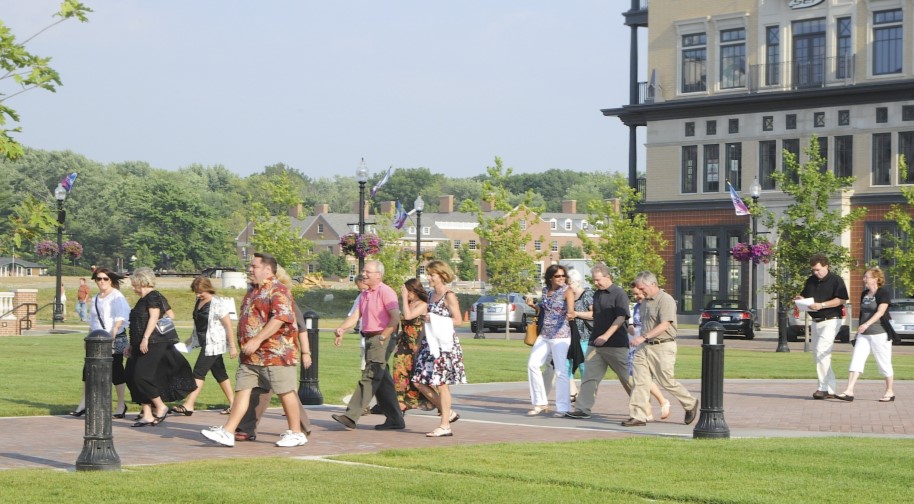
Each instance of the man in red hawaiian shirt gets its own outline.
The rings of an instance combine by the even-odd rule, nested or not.
[[[274,277],[278,263],[272,255],[256,252],[248,269],[252,286],[243,299],[238,328],[238,337],[241,348],[240,364],[236,374],[235,397],[231,413],[224,426],[205,429],[201,433],[212,441],[227,446],[234,446],[235,440],[233,433],[247,410],[252,390],[256,387],[273,390],[280,398],[287,420],[289,428],[275,445],[282,447],[302,446],[308,441],[300,426],[300,404],[296,394],[297,370],[301,350],[297,343],[298,334],[290,291]]]

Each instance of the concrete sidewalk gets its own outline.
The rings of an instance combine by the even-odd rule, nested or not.
[[[671,418],[634,429],[621,427],[620,422],[627,418],[627,398],[617,380],[604,380],[591,420],[553,418],[551,414],[532,418],[524,416],[530,405],[527,383],[505,383],[453,386],[455,407],[462,419],[453,425],[453,438],[426,438],[424,434],[438,425],[438,418],[433,412],[408,412],[405,431],[374,431],[373,426],[384,421],[378,414],[362,417],[356,430],[349,432],[329,417],[345,410],[342,405],[309,407],[314,430],[306,446],[293,448],[277,448],[273,444],[287,427],[281,409],[270,409],[262,421],[256,442],[238,442],[234,448],[219,447],[206,441],[198,431],[208,426],[221,424],[226,419],[216,411],[200,411],[189,417],[171,416],[157,427],[131,428],[132,420],[113,420],[114,445],[123,466],[154,464],[208,459],[271,456],[315,457],[351,453],[371,453],[379,450],[507,442],[551,442],[590,439],[612,439],[635,435],[669,436],[691,438],[695,424],[684,426],[682,407],[673,403]],[[862,381],[856,388],[856,401],[812,400],[815,380],[727,380],[724,389],[724,416],[732,437],[868,436],[914,438],[914,381],[895,382],[896,402],[879,403],[883,388],[882,381]],[[67,416],[0,418],[0,469],[37,468],[73,469],[83,446],[84,420]],[[696,397],[701,397],[699,380],[681,380]]]

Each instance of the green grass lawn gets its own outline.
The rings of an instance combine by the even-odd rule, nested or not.
[[[0,416],[23,416],[67,413],[77,404],[82,385],[80,379],[84,356],[83,334],[57,335],[0,338],[0,351],[5,363],[0,373]],[[525,381],[529,347],[517,340],[488,339],[476,340],[467,334],[461,341],[469,381],[473,383]],[[333,336],[330,331],[340,320],[321,320],[319,364],[319,384],[327,404],[341,404],[343,396],[351,393],[360,375],[358,367],[358,335],[348,334],[339,348],[333,346]],[[811,354],[802,352],[778,353],[766,351],[727,350],[725,356],[725,378],[789,379],[815,379]],[[680,346],[676,372],[678,378],[701,378],[701,348]],[[196,405],[200,409],[226,407],[225,398],[212,378],[208,377],[206,385]],[[894,361],[896,380],[914,379],[914,360],[905,358]],[[834,354],[833,361],[835,370],[847,369],[850,355],[842,352]],[[879,379],[875,366],[869,366],[862,379]],[[234,377],[237,362],[226,358],[230,376]],[[183,339],[191,333],[189,326],[178,327]],[[192,365],[197,351],[187,355]]]
[[[0,471],[0,498],[5,502],[69,503],[142,502],[192,502],[197,504],[230,502],[415,503],[721,503],[911,503],[913,440],[836,438],[692,440],[644,437],[625,439],[541,444],[466,445],[443,448],[392,450],[369,454],[331,457],[359,465],[342,465],[330,462],[284,458],[241,459],[131,467],[119,472],[66,472],[43,469]]]

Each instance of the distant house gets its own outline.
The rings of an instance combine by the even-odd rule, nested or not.
[[[0,256],[0,277],[5,277],[14,276],[18,277],[25,276],[38,276],[47,274],[47,267],[20,258]]]

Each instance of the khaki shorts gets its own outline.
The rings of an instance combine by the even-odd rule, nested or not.
[[[236,378],[235,391],[248,390],[258,387],[273,391],[276,395],[281,395],[291,391],[295,391],[298,380],[297,371],[297,366],[260,366],[243,364],[239,364],[236,374]]]

